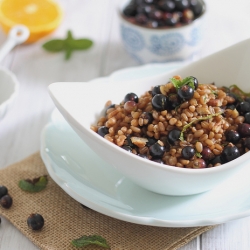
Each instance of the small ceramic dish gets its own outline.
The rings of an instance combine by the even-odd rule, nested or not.
[[[11,106],[14,100],[18,93],[19,87],[19,83],[16,77],[13,73],[8,70],[4,68],[0,68],[0,119],[4,117],[8,110]],[[22,43],[28,39],[29,35],[29,31],[26,26],[20,25],[15,25],[10,31],[7,39],[0,49],[0,61],[17,45]]]
[[[120,24],[120,30],[122,41],[128,53],[137,61],[142,64],[151,63],[158,63],[174,61],[194,60],[199,54],[201,49],[205,9],[205,3],[204,5],[204,9],[201,15],[196,19],[190,23],[178,27],[162,28],[148,28],[132,23],[125,19],[122,13],[123,10],[130,0],[122,0],[118,8],[118,13]]]
[[[154,192],[167,195],[187,195],[200,193],[212,189],[247,164],[249,164],[249,152],[232,161],[218,167],[201,169],[188,169],[159,164],[142,158],[128,152],[106,140],[90,129],[91,125],[96,123],[99,118],[103,115],[105,103],[110,99],[114,103],[119,103],[127,93],[134,92],[139,96],[152,87],[152,86],[164,84],[174,75],[180,75],[184,77],[192,75],[198,78],[200,83],[209,83],[214,82],[219,86],[229,86],[236,83],[244,91],[249,92],[248,84],[250,80],[250,73],[249,69],[250,61],[250,39],[249,39],[195,62],[178,69],[165,73],[135,81],[111,82],[84,83],[78,82],[62,82],[54,83],[49,86],[49,92],[56,106],[72,127],[91,149],[120,172],[138,185]]]

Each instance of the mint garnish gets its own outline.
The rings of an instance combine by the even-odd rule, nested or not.
[[[87,236],[85,235],[77,239],[72,240],[71,243],[73,246],[78,247],[84,247],[90,245],[96,245],[100,246],[104,248],[110,248],[110,247],[107,242],[104,238],[98,235],[93,235]]]
[[[45,188],[48,182],[47,176],[40,176],[42,177],[35,178],[31,180],[32,179],[23,179],[19,181],[18,186],[24,191],[35,193],[33,192],[39,192]]]
[[[195,89],[194,82],[194,78],[189,76],[190,77],[187,77],[181,80],[174,78],[170,78],[170,80],[173,84],[174,86],[177,90],[183,86],[185,85],[189,85],[191,88]]]
[[[88,39],[74,39],[71,31],[68,31],[66,39],[54,39],[47,42],[42,45],[42,47],[46,50],[50,52],[56,52],[65,51],[65,59],[68,60],[71,56],[72,52],[75,50],[86,50],[92,46],[94,42]]]

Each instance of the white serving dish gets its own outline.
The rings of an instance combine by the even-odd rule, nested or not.
[[[90,126],[96,122],[104,110],[104,105],[108,99],[115,103],[119,103],[127,93],[132,92],[141,95],[152,86],[166,83],[171,76],[178,74],[184,77],[191,75],[197,77],[201,83],[209,83],[214,82],[218,85],[230,86],[232,84],[236,84],[245,91],[249,89],[247,85],[250,78],[250,72],[248,68],[250,64],[250,40],[246,40],[201,60],[172,71],[145,78],[141,80],[132,81],[87,82],[89,83],[71,82],[62,82],[54,83],[49,86],[49,92],[56,106],[72,127],[91,149],[95,151],[102,159],[110,164],[118,171],[140,186],[157,193],[169,195],[188,195],[200,193],[210,190],[218,185],[244,166],[250,162],[249,153],[219,167],[203,169],[184,169],[156,163],[131,154],[106,140],[91,130]]]
[[[77,201],[86,206],[98,212],[117,219],[138,224],[161,227],[188,227],[214,225],[245,217],[250,215],[250,183],[249,181],[250,169],[246,164],[242,169],[222,183],[210,191],[199,194],[187,196],[169,196],[157,194],[140,187],[118,172],[114,170],[112,166],[103,160],[92,150],[87,145],[75,132],[57,110],[52,113],[51,119],[43,130],[41,137],[41,148],[40,153],[49,174],[54,181],[69,195]],[[142,68],[137,70],[142,72]]]

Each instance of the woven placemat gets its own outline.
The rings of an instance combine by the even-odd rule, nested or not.
[[[0,214],[6,218],[36,245],[41,249],[51,250],[76,249],[70,242],[73,239],[81,237],[83,235],[91,235],[95,234],[100,235],[105,238],[113,250],[152,250],[170,250],[177,249],[190,241],[197,236],[214,227],[213,226],[186,228],[167,228],[139,225],[118,220],[101,214],[90,209],[84,207],[68,195],[49,177],[49,181],[46,189],[38,193],[28,193],[21,190],[18,186],[18,181],[21,179],[33,178],[48,174],[39,153],[37,153],[22,161],[0,170],[0,185],[5,185],[13,199],[13,206],[9,209],[0,208]],[[27,226],[27,217],[32,213],[39,213],[44,217],[45,223],[42,231],[32,231]],[[90,246],[83,249],[102,249],[97,246]]]

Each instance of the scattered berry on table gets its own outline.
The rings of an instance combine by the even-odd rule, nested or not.
[[[38,230],[42,229],[42,228],[44,225],[44,217],[43,219],[42,215],[36,213],[32,213],[28,218],[27,221],[28,227],[32,229],[33,230]]]
[[[11,207],[13,202],[12,197],[10,195],[6,194],[7,195],[2,196],[0,200],[0,205],[5,208],[7,208],[7,209]]]
[[[0,186],[0,198],[7,194],[8,193],[8,189],[4,186]]]

